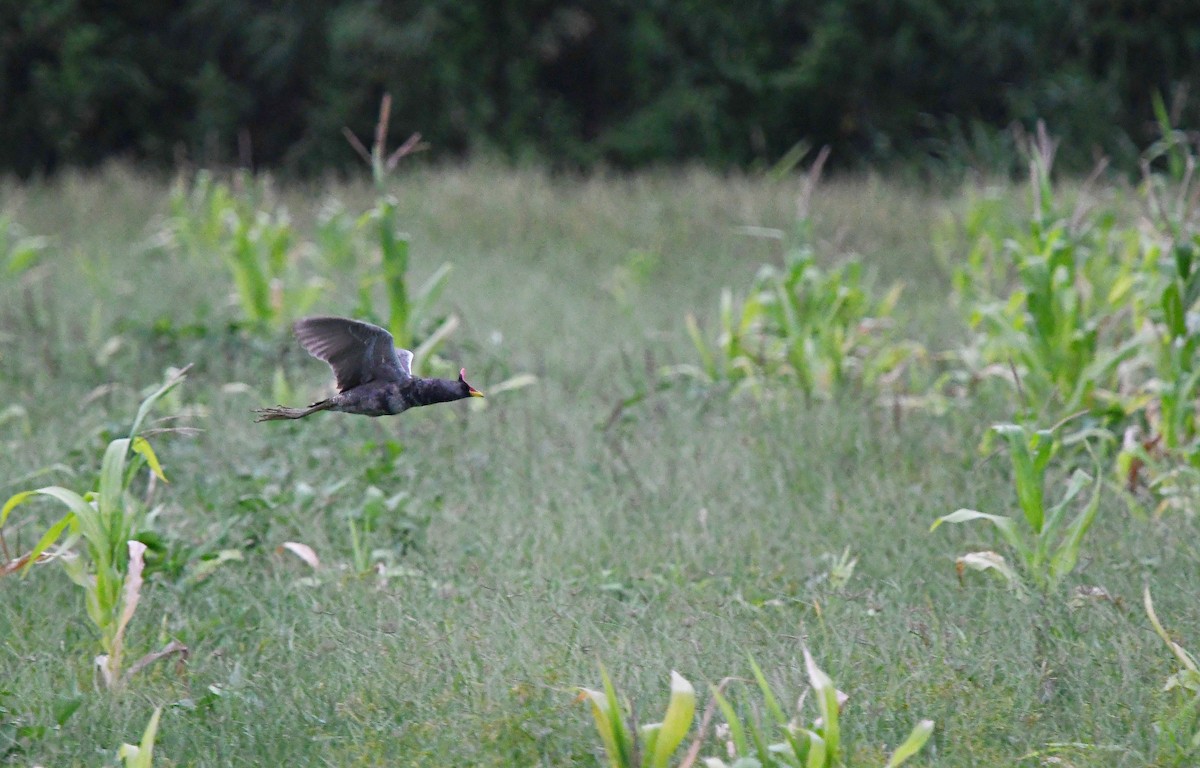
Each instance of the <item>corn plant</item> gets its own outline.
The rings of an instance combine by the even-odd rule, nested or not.
[[[208,170],[200,170],[189,187],[182,177],[176,180],[172,188],[169,208],[170,212],[166,235],[170,241],[191,255],[206,256],[219,250],[228,230],[230,217],[241,216],[234,210],[245,203],[238,200],[230,186],[217,181]],[[244,177],[239,177],[239,186],[244,186]]]
[[[1197,158],[1180,132],[1172,130],[1160,102],[1157,109],[1164,138],[1148,151],[1143,163],[1143,189],[1147,211],[1139,239],[1140,257],[1128,283],[1140,345],[1139,355],[1126,366],[1132,384],[1121,403],[1133,422],[1125,428],[1123,448],[1117,458],[1117,470],[1129,491],[1148,490],[1158,513],[1174,508],[1189,509],[1200,496],[1200,429],[1195,406],[1200,397],[1200,267],[1200,199],[1194,183]],[[1152,163],[1166,156],[1169,174],[1152,172]]]
[[[764,727],[755,716],[743,719],[728,698],[717,688],[713,688],[713,695],[726,721],[724,728],[719,730],[723,737],[726,756],[733,761],[731,765],[722,758],[705,758],[706,768],[769,768],[780,767],[831,768],[845,764],[840,722],[840,711],[847,697],[836,688],[831,678],[817,666],[809,651],[804,649],[805,665],[818,716],[810,721],[804,720],[803,711],[808,692],[801,696],[794,716],[787,715],[759,666],[751,658],[750,663],[770,724]],[[906,739],[895,749],[885,765],[890,768],[900,765],[921,750],[932,734],[934,723],[930,720],[920,720]]]
[[[722,290],[718,313],[718,331],[714,340],[704,334],[693,314],[685,320],[699,363],[677,367],[671,370],[709,383],[723,382],[758,393],[771,381],[793,382],[807,398],[833,395],[853,382],[870,384],[902,363],[913,351],[911,347],[887,343],[888,318],[901,294],[897,285],[881,299],[874,299],[864,286],[861,265],[855,261],[827,271],[818,266],[812,248],[804,247],[788,250],[783,268],[766,265],[759,272],[749,293],[738,299],[729,287]]]
[[[399,228],[398,202],[394,196],[384,194],[372,209],[360,220],[360,224],[374,240],[378,249],[380,270],[363,280],[360,285],[359,311],[366,316],[375,316],[373,296],[376,286],[381,284],[387,307],[385,325],[392,334],[397,346],[414,351],[414,364],[418,369],[457,328],[459,321],[456,315],[436,316],[434,309],[450,277],[451,264],[443,264],[418,286],[411,286],[409,270],[410,240]]]
[[[1198,433],[1194,404],[1200,394],[1200,366],[1196,363],[1200,348],[1200,216],[1197,211],[1197,199],[1189,190],[1196,168],[1196,157],[1188,152],[1184,164],[1183,178],[1172,201],[1165,201],[1166,193],[1161,180],[1151,174],[1147,164],[1145,185],[1157,236],[1146,241],[1144,265],[1154,278],[1140,284],[1148,294],[1144,303],[1149,307],[1145,320],[1153,332],[1154,376],[1147,386],[1157,397],[1159,416],[1156,432],[1160,435],[1165,449],[1173,451],[1192,448]]]
[[[261,331],[277,331],[312,308],[325,288],[325,281],[315,277],[302,282],[295,273],[298,254],[307,249],[307,244],[300,243],[286,211],[260,208],[248,193],[236,194],[225,184],[215,181],[208,172],[198,174],[189,193],[180,182],[172,195],[170,233],[173,242],[187,251],[207,255],[215,252],[220,255],[232,278],[242,318],[249,328]]]
[[[662,722],[638,726],[632,720],[628,706],[622,706],[614,686],[606,670],[601,665],[603,691],[581,688],[580,699],[588,701],[611,768],[666,768],[669,760],[691,728],[695,712],[695,690],[689,682],[675,671],[671,675],[671,692],[666,712]]]
[[[1172,716],[1158,725],[1164,736],[1185,756],[1200,753],[1200,668],[1194,656],[1181,645],[1173,640],[1156,615],[1148,585],[1144,591],[1143,600],[1144,608],[1155,632],[1166,644],[1179,663],[1179,671],[1169,677],[1164,686],[1163,691],[1178,691],[1179,701]]]
[[[460,320],[453,314],[442,317],[435,316],[433,310],[448,281],[452,265],[443,263],[418,288],[411,287],[409,272],[410,238],[401,231],[397,199],[386,191],[388,178],[402,158],[426,148],[419,134],[414,134],[397,149],[389,153],[386,147],[391,105],[391,94],[383,94],[374,141],[369,151],[349,128],[342,130],[352,147],[370,167],[377,192],[376,205],[359,219],[358,226],[378,248],[380,270],[360,283],[358,315],[375,318],[387,314],[381,323],[389,330],[398,346],[414,352],[413,369],[418,371],[458,326]],[[386,313],[374,312],[374,287],[381,284],[387,303]]]
[[[1099,507],[1101,482],[1078,470],[1072,474],[1060,499],[1050,506],[1047,501],[1047,476],[1050,463],[1062,444],[1056,433],[1061,425],[1051,429],[1031,430],[1017,424],[1000,424],[992,427],[993,432],[1004,439],[1008,447],[1018,505],[1025,526],[1013,517],[986,513],[964,508],[939,518],[931,525],[931,532],[944,523],[959,523],[981,520],[991,523],[1018,559],[1025,576],[1041,590],[1052,589],[1075,568],[1084,536],[1092,525]],[[998,554],[991,551],[971,553],[958,560],[959,569],[993,570],[1017,585],[1017,575]],[[1090,482],[1093,486],[1090,498],[1069,521],[1071,507]]]
[[[87,614],[97,632],[102,653],[96,660],[104,683],[109,687],[122,686],[128,675],[122,676],[124,634],[139,601],[146,545],[134,539],[146,516],[145,504],[135,496],[131,485],[145,467],[155,479],[166,482],[159,460],[140,428],[153,406],[183,380],[186,369],[171,376],[141,403],[127,436],[111,441],[106,449],[94,490],[81,493],[59,486],[49,486],[13,494],[0,510],[0,530],[17,507],[38,496],[54,499],[67,508],[67,513],[48,529],[29,552],[7,565],[0,573],[19,571],[24,575],[38,562],[60,561],[69,578],[83,589]],[[161,652],[141,660],[130,667],[129,675],[163,654],[185,650],[174,642]],[[73,548],[82,541],[81,553]]]
[[[1119,285],[1127,250],[1111,216],[1089,217],[1084,206],[1066,212],[1057,206],[1051,172],[1056,146],[1040,125],[1037,139],[1031,143],[1029,169],[1033,209],[1026,234],[982,230],[977,237],[994,245],[975,244],[964,264],[956,271],[955,286],[970,308],[970,323],[981,335],[979,342],[984,361],[1013,367],[1020,376],[1014,380],[1028,408],[1050,405],[1058,416],[1094,406],[1116,388],[1117,367],[1137,353],[1139,346],[1121,319],[1128,314]],[[1016,281],[1010,290],[1007,277]]]

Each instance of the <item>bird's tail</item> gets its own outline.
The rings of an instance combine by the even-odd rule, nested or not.
[[[332,399],[326,399],[313,404],[306,408],[291,408],[283,405],[254,410],[258,415],[254,422],[277,420],[292,420],[302,418],[316,412],[329,409],[334,405]]]

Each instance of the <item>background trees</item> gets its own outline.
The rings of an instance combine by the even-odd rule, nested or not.
[[[1044,118],[1063,141],[1062,164],[1082,169],[1098,151],[1128,165],[1156,134],[1149,99],[1158,91],[1175,105],[1182,124],[1195,124],[1200,107],[1177,96],[1179,87],[1200,77],[1200,6],[1185,0],[893,0],[760,0],[738,3],[614,0],[572,4],[542,0],[362,0],[244,3],[227,0],[181,0],[168,4],[138,0],[114,5],[78,0],[26,4],[0,3],[0,168],[24,175],[119,156],[168,164],[183,156],[201,162],[245,161],[306,172],[354,162],[339,136],[342,125],[370,126],[384,89],[396,98],[396,130],[419,130],[446,156],[485,148],[517,159],[532,156],[570,167],[602,163],[622,167],[693,159],[720,166],[774,162],[799,141],[833,145],[835,162],[876,164],[932,157],[952,165],[1004,167],[1012,162],[1010,127]]]

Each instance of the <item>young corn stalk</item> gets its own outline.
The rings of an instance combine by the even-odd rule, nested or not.
[[[1138,352],[1139,342],[1124,331],[1125,295],[1119,289],[1123,268],[1123,245],[1111,216],[1092,216],[1082,203],[1070,212],[1058,210],[1051,174],[1056,147],[1041,124],[1029,147],[1029,170],[1033,209],[1026,232],[1013,232],[986,208],[969,216],[968,231],[974,231],[975,242],[963,266],[956,269],[955,287],[970,309],[970,325],[981,333],[977,351],[986,363],[1013,368],[1018,375],[1011,379],[1027,410],[1049,403],[1057,416],[1085,409],[1101,409],[1117,388],[1117,368]],[[1016,286],[1008,288],[1010,277]]]
[[[295,274],[297,256],[307,244],[299,242],[286,211],[260,209],[246,193],[236,194],[225,184],[214,181],[210,173],[202,172],[196,177],[189,194],[180,183],[172,195],[170,233],[173,241],[188,252],[205,256],[218,252],[231,275],[243,320],[253,330],[277,332],[289,322],[310,310],[326,287],[325,281],[315,277],[301,283]]]
[[[52,498],[67,508],[66,514],[51,526],[28,552],[0,567],[0,576],[18,571],[25,575],[36,564],[58,560],[71,580],[83,590],[87,614],[98,634],[101,653],[95,660],[105,687],[118,688],[146,664],[171,653],[186,653],[186,648],[175,642],[137,661],[126,671],[123,664],[125,633],[140,598],[146,545],[134,539],[146,517],[145,505],[133,494],[132,485],[144,467],[158,480],[166,482],[161,465],[149,442],[141,434],[142,424],[155,403],[185,379],[186,369],[175,373],[141,403],[127,436],[111,441],[105,451],[95,489],[80,493],[57,485],[16,493],[0,509],[0,531],[16,507],[37,496]],[[82,541],[80,552],[74,548]]]
[[[369,151],[348,127],[343,132],[350,144],[371,168],[378,195],[375,206],[359,219],[358,225],[377,245],[380,256],[380,271],[360,283],[358,315],[375,317],[373,296],[375,285],[382,284],[388,307],[386,321],[382,323],[394,337],[397,346],[414,351],[413,370],[418,372],[459,324],[458,316],[451,314],[439,319],[432,312],[448,281],[452,265],[444,263],[414,291],[409,283],[409,259],[410,239],[400,229],[397,198],[385,191],[388,177],[403,157],[426,148],[417,133],[389,155],[386,146],[391,104],[390,94],[382,98],[373,146]]]
[[[788,251],[783,268],[766,265],[761,269],[749,294],[737,300],[729,287],[722,290],[718,314],[719,330],[715,342],[709,342],[693,315],[686,316],[687,328],[699,359],[699,366],[679,366],[672,371],[711,383],[728,382],[738,390],[747,389],[757,394],[770,382],[790,382],[797,385],[806,398],[832,396],[852,383],[870,384],[908,359],[914,350],[904,345],[888,344],[884,331],[900,294],[900,286],[895,286],[880,300],[873,299],[864,286],[861,265],[855,262],[827,271],[817,266],[813,251],[806,247]]]
[[[671,673],[671,692],[666,712],[661,722],[639,726],[634,723],[627,707],[623,707],[606,669],[601,665],[602,691],[580,688],[580,700],[588,701],[611,768],[666,768],[669,760],[691,728],[695,712],[696,695],[693,686],[677,672]]]
[[[1083,539],[1093,522],[1098,511],[1102,481],[1078,470],[1072,474],[1061,498],[1051,506],[1046,505],[1046,478],[1051,459],[1062,445],[1055,433],[1059,427],[1033,431],[1015,424],[998,424],[991,429],[1006,441],[1012,466],[1015,489],[1024,527],[1013,517],[986,513],[965,508],[936,519],[930,530],[935,530],[944,523],[960,523],[983,519],[992,524],[1018,559],[1024,575],[1043,591],[1050,591],[1076,566]],[[1015,586],[1021,585],[1018,575],[995,551],[969,553],[958,559],[958,570],[994,570]],[[1090,498],[1068,522],[1072,504],[1090,482],[1093,486]]]
[[[719,689],[713,688],[713,695],[726,721],[724,728],[719,731],[723,736],[726,756],[734,762],[730,764],[721,758],[705,758],[706,768],[791,768],[798,765],[807,768],[830,768],[845,765],[840,723],[841,709],[848,697],[836,689],[831,678],[817,666],[808,650],[804,649],[805,667],[816,703],[818,717],[806,723],[801,719],[807,692],[800,698],[795,715],[789,718],[756,662],[750,658],[750,664],[770,722],[767,729],[755,718],[743,719]],[[931,736],[934,726],[933,720],[921,720],[888,759],[885,768],[895,768],[920,751]]]
[[[1200,185],[1195,184],[1197,157],[1187,133],[1174,129],[1162,99],[1155,96],[1155,111],[1163,137],[1144,154],[1142,166],[1146,213],[1136,234],[1137,255],[1122,282],[1133,310],[1133,327],[1141,344],[1138,356],[1123,368],[1130,385],[1120,404],[1131,419],[1124,429],[1123,446],[1117,458],[1117,470],[1129,492],[1148,490],[1157,514],[1173,509],[1192,509],[1200,495],[1200,424],[1196,417],[1196,403],[1200,396],[1200,229]],[[1156,169],[1165,165],[1166,173]]]

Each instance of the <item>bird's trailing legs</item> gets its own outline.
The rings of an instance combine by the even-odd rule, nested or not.
[[[273,420],[300,419],[313,413],[331,408],[334,404],[330,398],[313,404],[306,408],[293,408],[280,405],[275,407],[271,407],[254,410],[258,416],[254,422],[259,422]]]

